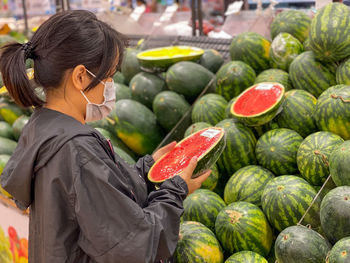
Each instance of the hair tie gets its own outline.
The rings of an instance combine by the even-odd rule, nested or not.
[[[30,41],[22,45],[22,50],[24,50],[25,58],[26,59],[31,59],[35,58],[33,56],[33,52],[32,41],[31,43]]]

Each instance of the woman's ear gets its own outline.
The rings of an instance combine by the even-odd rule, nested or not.
[[[74,88],[76,88],[79,92],[84,90],[89,84],[91,81],[91,80],[86,69],[84,65],[77,65],[73,70],[71,74],[71,80],[73,84]]]

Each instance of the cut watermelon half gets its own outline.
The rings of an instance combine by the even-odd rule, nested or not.
[[[285,90],[283,86],[278,83],[262,82],[254,85],[242,92],[237,99],[231,106],[231,114],[245,124],[249,126],[259,126],[265,124],[269,122],[279,113],[284,97]]]
[[[173,150],[159,159],[151,168],[148,174],[148,179],[154,183],[160,183],[176,175],[180,175],[188,165],[190,161],[193,157],[197,157],[198,161],[196,168],[193,174],[193,178],[197,177],[202,173],[212,167],[218,159],[225,147],[226,143],[226,138],[224,129],[216,127],[211,127],[199,131],[187,137],[177,144]]]

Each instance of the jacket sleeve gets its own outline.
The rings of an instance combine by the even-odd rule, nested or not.
[[[115,173],[110,166],[115,165],[112,161],[108,166],[105,161],[95,158],[80,167],[80,171],[74,181],[75,197],[75,213],[80,229],[78,244],[83,250],[97,262],[110,263],[125,262],[140,263],[147,262],[151,263],[161,260],[166,260],[174,253],[177,243],[179,230],[180,218],[183,212],[183,201],[188,192],[187,186],[184,180],[178,176],[168,180],[162,184],[159,190],[151,192],[148,197],[148,207],[142,208],[130,198],[132,191],[122,179],[125,175]]]
[[[140,158],[137,162],[134,167],[138,170],[138,173],[142,175],[147,185],[148,192],[154,191],[155,189],[155,188],[154,184],[149,181],[147,177],[149,171],[155,162],[152,156],[150,155],[145,155],[144,157]]]

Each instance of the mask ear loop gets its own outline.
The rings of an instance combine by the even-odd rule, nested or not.
[[[96,75],[87,69],[86,70],[89,74],[95,78],[97,78]],[[99,80],[104,86],[105,84],[105,82],[100,80]]]

